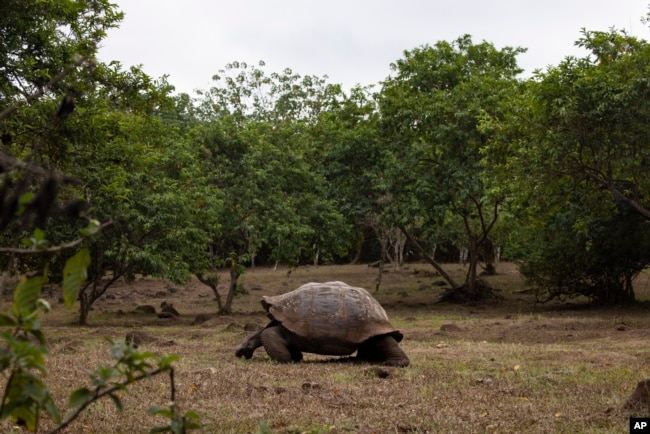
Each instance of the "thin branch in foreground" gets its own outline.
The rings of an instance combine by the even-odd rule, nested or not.
[[[84,236],[73,241],[43,249],[8,248],[0,248],[0,253],[5,253],[23,255],[52,254],[60,252],[77,246],[89,237],[88,236]],[[113,220],[111,219],[101,224],[95,229],[95,233],[100,231],[113,224]]]
[[[124,387],[144,379],[153,377],[154,376],[167,371],[167,368],[160,368],[150,372],[144,373],[134,377],[130,380],[127,380],[120,383],[103,391],[96,389],[92,398],[88,400],[78,407],[62,421],[63,422],[52,430],[46,434],[55,434],[67,427],[72,422],[91,404],[105,396],[106,396],[123,389]]]
[[[37,164],[26,161],[20,161],[3,150],[0,150],[0,162],[6,171],[16,168],[37,175],[53,177],[54,179],[61,180],[65,182],[79,182],[75,178],[50,169],[46,169]]]

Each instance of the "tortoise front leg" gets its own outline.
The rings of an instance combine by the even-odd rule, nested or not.
[[[285,335],[285,329],[280,326],[273,326],[262,331],[261,336],[261,340],[268,355],[274,360],[281,363],[288,363],[293,361],[297,362],[302,360],[302,353],[298,350],[291,347]]]
[[[357,359],[362,361],[382,363],[390,366],[405,367],[409,365],[410,361],[408,357],[400,347],[397,341],[390,335],[383,335],[372,338],[361,344],[357,352]]]

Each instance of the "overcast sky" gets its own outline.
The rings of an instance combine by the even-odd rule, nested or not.
[[[267,72],[280,71],[287,67],[302,75],[328,76],[331,83],[342,83],[346,89],[356,84],[366,85],[377,84],[390,75],[390,64],[403,56],[403,51],[442,40],[451,41],[464,34],[471,34],[474,42],[489,41],[497,47],[516,46],[527,48],[528,52],[519,56],[519,64],[529,74],[535,69],[557,64],[568,55],[585,55],[573,43],[579,38],[581,28],[606,31],[612,27],[626,30],[629,34],[648,40],[650,31],[640,20],[646,14],[650,0],[323,0],[232,0],[224,1],[196,0],[113,0],[126,15],[119,29],[112,30],[104,41],[99,57],[102,61],[119,60],[125,67],[142,64],[145,72],[156,78],[168,73],[170,82],[180,92],[192,93],[196,89],[209,89],[212,75],[234,60],[255,63],[264,59]]]

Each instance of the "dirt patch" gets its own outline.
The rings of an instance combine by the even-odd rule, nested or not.
[[[539,344],[593,344],[619,349],[639,345],[636,357],[648,361],[650,353],[642,349],[648,332],[647,306],[628,308],[594,308],[585,303],[536,305],[533,295],[523,290],[524,282],[513,263],[501,263],[494,276],[483,277],[500,297],[482,303],[452,304],[438,302],[447,289],[437,283],[441,278],[424,264],[411,264],[400,270],[385,270],[382,285],[378,292],[371,292],[386,309],[397,326],[403,330],[406,341],[433,344],[443,341],[458,341],[532,345]],[[210,289],[195,280],[180,288],[157,279],[141,278],[132,283],[119,282],[101,299],[97,301],[89,318],[91,325],[139,327],[196,326],[204,329],[235,333],[241,337],[258,330],[268,321],[259,302],[262,296],[284,293],[310,281],[342,280],[352,285],[373,288],[377,271],[362,264],[323,267],[303,267],[293,270],[254,269],[244,274],[240,280],[245,292],[235,298],[232,315],[216,315],[217,306]],[[451,264],[446,268],[459,281],[466,271],[463,266]],[[223,292],[228,287],[228,276],[223,274],[218,288]],[[162,318],[158,317],[171,305],[175,314]],[[153,312],[137,312],[141,306],[152,306]],[[64,312],[64,323],[70,323],[71,312]],[[50,318],[55,324],[61,317],[53,314]],[[49,296],[56,299],[58,290],[53,289]]]

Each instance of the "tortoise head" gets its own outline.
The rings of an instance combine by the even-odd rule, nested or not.
[[[243,357],[247,359],[253,358],[252,357],[254,350],[248,347],[242,345],[236,349],[235,353],[236,357],[240,357],[239,358]]]
[[[247,359],[252,358],[254,352],[261,344],[261,340],[258,333],[257,333],[246,338],[238,347],[235,352],[236,357],[243,357]]]

